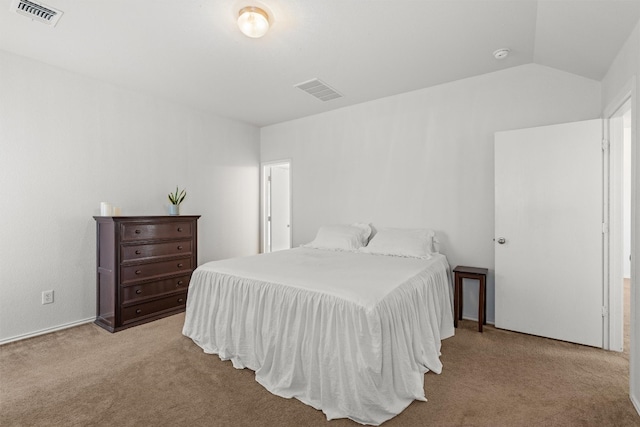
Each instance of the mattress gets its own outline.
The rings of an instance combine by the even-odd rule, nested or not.
[[[287,398],[293,397],[325,413],[327,419],[348,418],[363,424],[378,425],[401,412],[414,400],[426,400],[423,385],[424,373],[430,370],[439,374],[443,368],[440,359],[441,340],[453,335],[452,290],[448,263],[443,255],[435,254],[428,260],[306,248],[297,248],[268,254],[210,262],[194,270],[189,288],[183,334],[191,339],[207,353],[217,354],[222,360],[230,360],[236,368],[248,368],[254,371],[256,380],[272,393]]]

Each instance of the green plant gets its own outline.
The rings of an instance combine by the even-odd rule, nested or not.
[[[169,199],[172,205],[178,205],[185,199],[186,195],[186,188],[179,192],[178,187],[177,186],[176,189],[175,193],[169,193],[168,196]]]

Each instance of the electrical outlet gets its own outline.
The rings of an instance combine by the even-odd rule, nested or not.
[[[52,290],[48,290],[50,291],[43,291],[42,294],[42,304],[50,304],[54,302],[54,291]]]

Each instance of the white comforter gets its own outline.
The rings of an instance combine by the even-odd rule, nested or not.
[[[452,296],[448,265],[445,256],[435,255],[428,260],[331,251],[306,248],[298,248],[269,254],[211,262],[199,267],[193,274],[189,289],[183,334],[189,337],[206,352],[218,354],[222,360],[231,360],[235,368],[249,368],[255,371],[256,380],[272,393],[287,398],[293,397],[325,413],[328,419],[347,417],[360,423],[377,425],[400,413],[414,400],[426,400],[423,388],[424,373],[429,370],[440,373],[443,366],[439,359],[441,340],[453,335]]]

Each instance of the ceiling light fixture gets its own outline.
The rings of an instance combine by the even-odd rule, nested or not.
[[[251,6],[242,8],[239,12],[239,15],[237,23],[242,33],[251,38],[259,38],[265,35],[269,28],[269,18],[267,13],[261,8]]]
[[[494,57],[499,60],[501,59],[505,59],[509,54],[510,53],[510,49],[506,48],[502,48],[493,52]]]

